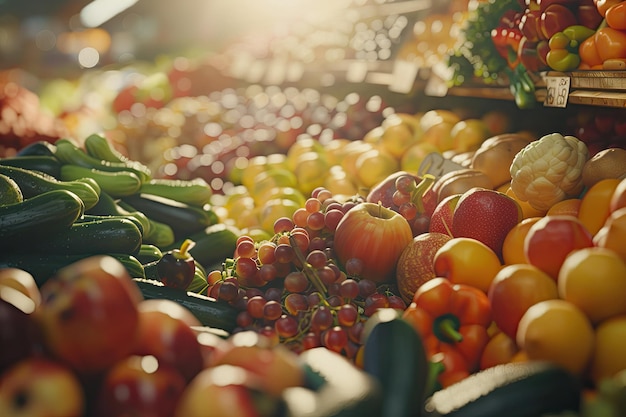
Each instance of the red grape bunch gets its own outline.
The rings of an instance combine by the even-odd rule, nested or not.
[[[424,194],[432,187],[435,178],[427,173],[418,184],[415,177],[410,175],[402,175],[397,178],[395,184],[396,190],[392,197],[392,202],[398,207],[397,211],[409,222],[414,236],[428,231],[430,221],[430,217],[426,214],[423,200]]]
[[[271,239],[257,242],[249,236],[243,235],[238,239],[234,257],[226,261],[221,269],[208,273],[208,296],[227,301],[238,308],[237,330],[253,329],[279,343],[283,343],[297,352],[322,346],[354,359],[361,344],[361,333],[365,320],[379,308],[388,307],[403,309],[407,306],[389,285],[378,285],[372,281],[358,278],[364,263],[355,257],[340,268],[333,255],[333,242],[334,230],[344,214],[362,200],[357,196],[344,202],[337,201],[327,189],[319,188],[313,191],[305,206],[295,212],[291,218],[285,217],[277,219],[274,225],[274,235]]]

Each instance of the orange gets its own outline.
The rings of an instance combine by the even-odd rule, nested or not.
[[[464,284],[471,285],[485,292],[487,292],[493,279],[500,270],[502,266],[498,256],[490,247],[478,240],[472,238],[459,237],[450,239],[439,248],[434,257],[434,266],[435,274],[440,277],[445,277],[456,284]]]
[[[567,215],[578,216],[579,208],[581,203],[581,199],[577,198],[571,198],[560,201],[556,203],[548,209],[546,215]]]
[[[597,385],[603,380],[614,377],[619,373],[623,373],[626,368],[626,355],[623,354],[626,349],[626,315],[620,315],[604,321],[597,326],[596,331],[596,342],[591,367],[591,375],[593,382]]]
[[[585,313],[572,303],[561,299],[552,299],[539,302],[530,307],[522,317],[519,323],[516,339],[518,345],[526,354],[530,360],[542,360],[552,362],[577,375],[582,375],[590,362],[594,348],[594,330],[591,323]]]
[[[503,242],[503,246],[502,250],[503,260],[505,265],[527,263],[527,262],[524,252],[524,241],[530,227],[539,220],[542,218],[540,217],[530,217],[524,219],[512,228],[508,233]]]
[[[613,194],[620,182],[618,178],[608,178],[599,181],[589,188],[582,198],[579,209],[578,218],[592,235],[596,234],[604,224],[610,213],[610,205]]]
[[[623,207],[612,212],[602,228],[594,235],[593,240],[594,245],[600,247],[607,248],[612,250],[621,257],[624,262],[626,262],[626,245],[623,243],[626,242],[626,207]]]
[[[619,314],[626,314],[626,303],[623,298],[626,293],[626,264],[618,254],[609,249],[597,247],[591,247],[573,251],[567,257],[563,263],[559,272],[557,283],[560,298],[568,301],[579,307],[589,318],[595,324]]]

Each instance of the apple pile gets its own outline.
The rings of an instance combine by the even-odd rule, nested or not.
[[[122,264],[109,256],[92,256],[69,265],[39,288],[30,274],[20,269],[2,269],[0,275],[0,413],[4,416],[25,415],[59,417],[143,415],[171,417],[259,415],[277,416],[289,409],[290,400],[282,396],[289,387],[305,390],[305,365],[295,353],[254,332],[241,332],[231,335],[202,326],[191,312],[174,301],[163,299],[144,299]],[[336,353],[310,354],[359,378],[363,386],[353,391],[359,396],[371,388],[372,382]]]

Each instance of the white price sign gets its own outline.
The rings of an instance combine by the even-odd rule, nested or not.
[[[567,105],[570,86],[570,78],[563,76],[547,76],[545,79],[547,92],[544,103],[544,106],[549,107],[558,107],[565,108]]]

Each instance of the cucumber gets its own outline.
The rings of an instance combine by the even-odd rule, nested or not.
[[[96,181],[102,190],[113,197],[118,197],[130,195],[136,193],[139,189],[141,185],[141,179],[135,173],[128,171],[121,171],[113,172],[105,171],[93,168],[88,168],[72,164],[64,164],[61,168],[60,178],[65,181],[74,181],[83,178],[90,178]]]
[[[11,178],[3,174],[0,174],[0,205],[4,205],[18,203],[24,200],[23,194],[20,188],[16,182]]]
[[[144,236],[150,233],[151,221],[142,213],[138,211],[131,211],[127,210],[120,205],[118,200],[116,200],[107,193],[105,192],[101,192],[99,200],[95,206],[88,210],[86,210],[86,214],[93,215],[127,216],[136,219],[142,226],[142,232]]]
[[[119,261],[123,265],[127,271],[130,277],[134,279],[146,279],[144,268],[142,263],[134,256],[130,254],[122,253],[108,253],[109,256],[113,257]]]
[[[139,251],[135,256],[142,264],[146,264],[160,260],[163,254],[160,248],[155,245],[142,243],[140,247]]]
[[[8,157],[6,158],[0,159],[0,165],[17,167],[44,173],[49,175],[55,178],[59,178],[62,163],[55,157],[47,155],[25,155],[23,156]]]
[[[16,156],[20,157],[25,156],[50,156],[54,157],[56,152],[56,146],[52,143],[48,141],[41,140],[29,144],[23,147],[17,152]]]
[[[102,215],[84,214],[80,218],[76,220],[75,224],[78,223],[87,223],[95,221],[110,220],[128,220],[134,223],[135,225],[143,235],[143,225],[138,219],[133,216],[127,215]]]
[[[142,183],[139,192],[164,197],[194,206],[200,207],[209,203],[213,193],[209,184],[202,178],[196,178],[191,180],[173,179],[166,179],[154,178],[149,181]]]
[[[11,166],[0,165],[0,174],[5,175],[13,179],[20,188],[25,199],[53,190],[67,190],[72,192],[78,196],[83,202],[86,210],[94,206],[99,201],[100,188],[96,189],[87,181],[68,181],[60,180],[50,175],[41,172],[23,168]]]
[[[213,266],[217,263],[221,263],[225,258],[232,257],[235,251],[237,239],[241,234],[237,228],[222,223],[218,223],[207,227],[200,231],[190,235],[187,237],[195,242],[194,246],[188,251],[194,258],[198,262],[206,269]],[[166,249],[169,250],[179,247],[183,240],[179,240]]]
[[[115,253],[135,254],[139,251],[142,241],[142,234],[136,224],[131,220],[123,218],[108,218],[89,221],[77,221],[67,229],[54,235],[43,241],[34,242],[26,249],[35,252],[44,252],[54,254],[100,254]]]
[[[18,203],[0,206],[0,248],[17,247],[18,243],[32,241],[34,237],[44,241],[54,235],[68,229],[84,213],[84,202],[75,194],[67,190],[52,190],[30,198]]]
[[[183,239],[193,233],[203,230],[206,227],[218,223],[219,220],[216,214],[209,208],[201,208],[189,205],[172,199],[144,193],[122,196],[121,200],[136,210],[143,212],[148,218],[168,225],[173,229],[176,240]]]
[[[151,244],[161,248],[171,245],[175,242],[175,236],[173,228],[169,225],[152,219],[148,219],[149,223],[149,232],[145,234],[143,239],[144,243]]]
[[[58,254],[36,253],[2,253],[0,256],[0,268],[16,268],[24,270],[30,273],[35,280],[36,284],[40,287],[52,277],[56,274],[58,270],[70,264],[90,256],[88,255],[74,255]]]
[[[305,387],[287,388],[283,395],[287,410],[286,415],[292,417],[388,417],[382,413],[381,388],[376,379],[356,367],[343,356],[324,347],[319,347],[304,351],[298,356],[305,371]]]
[[[115,173],[119,172],[134,173],[142,182],[151,180],[151,172],[146,166],[136,161],[129,160],[122,162],[114,162],[102,160],[101,158],[96,158],[90,155],[71,141],[67,139],[60,139],[55,142],[56,148],[55,155],[59,160],[65,164],[77,165],[86,168]]]
[[[84,143],[85,150],[87,154],[97,159],[110,162],[120,163],[126,163],[130,161],[129,158],[124,155],[114,148],[111,144],[105,137],[98,134],[92,134],[85,138]]]
[[[495,366],[476,373],[444,389],[437,391],[426,400],[423,416],[428,417],[498,417],[502,416],[513,417],[553,415],[568,412],[578,412],[581,404],[582,392],[582,385],[580,380],[562,368],[548,362],[530,361],[532,362],[509,363]]]
[[[217,328],[230,332],[236,328],[236,318],[238,311],[235,307],[223,301],[219,301],[212,298],[178,289],[167,287],[159,281],[148,279],[134,279],[145,299],[168,299],[177,302],[184,307],[190,310],[193,315],[205,326]]]
[[[364,328],[363,363],[363,370],[374,377],[381,383],[383,394],[383,410],[381,415],[388,417],[401,417],[416,416],[420,414],[425,400],[429,369],[427,355],[421,337],[409,323],[402,318],[398,310],[392,309],[380,309],[368,319]]]

